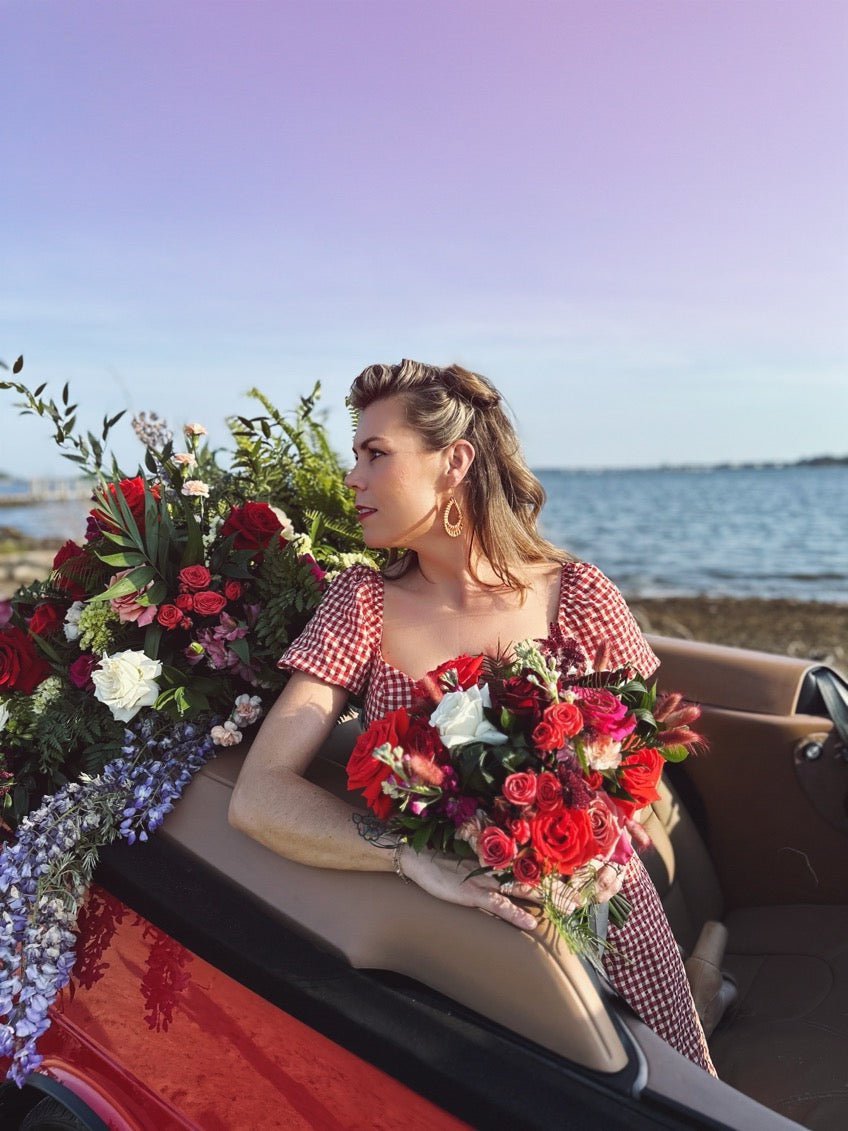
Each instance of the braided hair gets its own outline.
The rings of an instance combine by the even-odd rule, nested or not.
[[[513,424],[507,416],[500,393],[485,377],[456,365],[442,368],[404,359],[399,365],[375,364],[367,368],[354,380],[347,403],[357,412],[383,397],[398,396],[403,400],[408,426],[418,432],[428,450],[437,451],[462,438],[472,445],[476,454],[463,483],[463,507],[469,515],[472,548],[476,544],[503,584],[523,591],[527,586],[514,573],[515,567],[533,563],[570,560],[571,556],[542,538],[537,529],[537,520],[545,499],[544,489],[524,460]],[[397,572],[403,573],[415,563],[415,555],[391,550],[386,569],[397,563]]]

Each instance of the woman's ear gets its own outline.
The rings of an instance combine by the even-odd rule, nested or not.
[[[475,451],[473,446],[467,439],[459,439],[447,448],[448,466],[448,473],[452,486],[456,487],[465,477],[475,458]]]

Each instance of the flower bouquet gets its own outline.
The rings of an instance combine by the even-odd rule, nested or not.
[[[15,380],[0,383],[23,395],[22,409],[50,419],[64,454],[87,472],[93,487],[85,534],[59,548],[48,577],[20,589],[0,607],[0,798],[3,804],[0,858],[0,1055],[11,1059],[9,1074],[20,1083],[40,1060],[34,1044],[49,1023],[48,1004],[69,978],[74,962],[74,925],[102,846],[118,838],[143,840],[158,827],[196,770],[220,747],[237,744],[286,681],[275,662],[319,602],[327,578],[364,556],[352,502],[342,487],[342,470],[313,411],[318,387],[288,420],[254,390],[265,411],[259,418],[235,417],[229,423],[234,449],[226,465],[205,445],[206,428],[194,422],[183,427],[181,451],[163,420],[141,413],[132,425],[144,448],[144,467],[128,476],[115,463],[104,473],[104,442],[121,415],[104,419],[102,436],[74,434],[75,412],[66,385],[59,405]]]
[[[462,655],[440,666],[417,683],[412,707],[395,709],[371,724],[358,739],[347,766],[349,788],[360,791],[382,825],[380,830],[419,851],[428,848],[476,860],[478,867],[469,874],[491,873],[513,894],[535,896],[571,949],[597,963],[606,943],[597,924],[596,875],[605,864],[625,866],[636,842],[647,841],[633,814],[659,796],[656,789],[665,761],[681,761],[701,739],[691,728],[700,710],[672,693],[660,698],[633,669],[605,670],[606,656],[599,654],[590,673],[576,643],[557,633],[540,647],[530,643],[516,644],[509,662]],[[620,893],[609,901],[609,917],[616,926],[624,924],[630,905]]]

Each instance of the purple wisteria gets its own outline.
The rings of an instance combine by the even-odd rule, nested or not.
[[[12,1058],[7,1076],[20,1086],[42,1059],[35,1046],[49,1024],[48,1007],[69,979],[75,959],[77,913],[97,863],[100,847],[117,839],[144,840],[155,831],[198,769],[217,751],[206,726],[198,720],[193,723],[163,723],[162,716],[147,712],[125,731],[121,755],[106,765],[98,775],[64,786],[21,821],[14,840],[0,850],[0,1045],[0,1056]]]

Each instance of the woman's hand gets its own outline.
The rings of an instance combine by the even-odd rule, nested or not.
[[[492,875],[482,874],[468,878],[475,867],[475,862],[429,851],[418,853],[406,845],[402,845],[398,857],[403,874],[433,896],[455,904],[481,908],[521,929],[534,930],[539,920],[529,911],[515,903],[503,890],[499,882]]]

